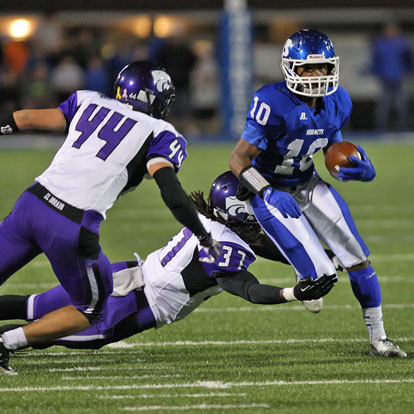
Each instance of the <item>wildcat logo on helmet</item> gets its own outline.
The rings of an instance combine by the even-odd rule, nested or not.
[[[245,212],[245,208],[244,203],[237,199],[238,198],[234,196],[230,196],[225,199],[226,210],[230,216],[236,216],[240,213],[244,213]]]
[[[152,74],[154,81],[155,86],[158,92],[161,92],[169,90],[171,86],[172,82],[170,77],[166,72],[159,70],[155,70],[151,72],[153,73]]]

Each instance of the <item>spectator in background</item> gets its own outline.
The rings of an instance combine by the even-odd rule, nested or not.
[[[29,56],[28,43],[21,41],[7,40],[3,45],[4,63],[8,68],[11,72],[18,76],[20,76],[24,70]]]
[[[20,95],[19,81],[21,76],[21,69],[26,57],[25,53],[19,53],[19,49],[15,57],[13,54],[13,47],[18,44],[15,42],[11,42],[6,39],[2,39],[0,45],[0,94],[1,98],[0,103],[0,111],[12,111],[18,108],[19,105]]]
[[[80,66],[76,62],[72,56],[68,54],[63,56],[56,67],[53,70],[51,74],[51,83],[58,96],[58,101],[61,102],[67,99],[72,94],[73,90],[81,90],[84,86],[84,72]]]
[[[99,55],[94,55],[89,59],[86,70],[85,75],[85,89],[100,92],[106,95],[111,96],[112,92],[110,79],[107,71],[105,67],[103,59]]]
[[[54,91],[49,82],[49,72],[47,64],[40,61],[35,63],[32,69],[28,72],[26,81],[22,83],[21,88],[22,103],[26,108],[35,109],[51,107],[58,105]]]
[[[192,105],[195,116],[203,133],[212,134],[217,134],[221,128],[218,110],[220,93],[219,90],[219,70],[215,52],[214,43],[207,41],[198,41],[194,46],[194,50],[197,56],[197,62],[193,70],[192,83],[193,88],[192,99]]]
[[[98,37],[95,32],[88,28],[76,28],[70,36],[70,40],[68,43],[68,50],[71,55],[78,64],[85,70],[91,56],[99,55],[99,47],[100,41]]]
[[[35,33],[33,37],[33,44],[34,54],[41,57],[46,60],[49,66],[54,65],[63,48],[65,45],[65,39],[64,32],[61,21],[56,14],[54,10],[47,10],[41,17]]]
[[[404,83],[406,77],[412,66],[412,54],[410,42],[402,33],[398,23],[391,22],[386,24],[382,35],[375,39],[373,49],[372,71],[377,77],[381,84],[381,92],[377,104],[375,116],[376,126],[377,130],[384,130],[390,127],[390,117],[392,109],[396,111],[397,126],[399,130],[406,130],[408,127],[408,95]]]
[[[173,80],[176,90],[176,97],[175,101],[171,106],[170,119],[179,130],[183,130],[185,135],[191,134],[194,129],[194,122],[191,110],[192,109],[190,83],[191,75],[196,63],[197,58],[193,51],[186,41],[184,29],[183,25],[177,25],[171,35],[159,48],[153,55],[154,61],[157,65],[164,67],[168,72]]]

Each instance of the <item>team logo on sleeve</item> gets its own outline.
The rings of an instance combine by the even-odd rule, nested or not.
[[[13,130],[10,125],[5,125],[7,126],[3,126],[0,128],[1,134],[9,134],[13,133]]]

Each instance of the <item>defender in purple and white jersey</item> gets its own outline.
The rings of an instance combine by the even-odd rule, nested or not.
[[[278,304],[295,300],[316,299],[328,293],[336,281],[336,276],[325,276],[316,280],[303,279],[293,288],[280,288],[275,286],[260,284],[256,277],[248,271],[248,267],[256,258],[255,252],[265,255],[265,251],[270,249],[265,237],[257,223],[251,223],[242,203],[236,199],[238,180],[231,172],[226,172],[217,178],[213,185],[208,202],[204,200],[202,193],[193,193],[193,199],[200,213],[199,217],[205,228],[223,247],[221,255],[213,262],[205,263],[204,259],[206,254],[196,236],[186,227],[171,239],[166,246],[150,254],[144,262],[140,260],[113,264],[112,268],[114,284],[114,291],[108,300],[107,313],[105,319],[99,324],[78,333],[55,340],[32,345],[38,349],[54,345],[61,345],[71,348],[97,348],[154,327],[158,328],[183,319],[207,299],[224,291],[241,297],[250,302],[260,304]],[[0,297],[0,314],[3,319],[19,319],[34,320],[70,302],[70,298],[61,285],[38,295],[23,296],[9,295]],[[280,253],[270,248],[271,259],[286,262]],[[0,331],[11,328],[5,325]]]
[[[170,77],[165,71],[148,62],[133,62],[120,72],[114,86],[114,99],[91,91],[77,91],[57,108],[41,110],[25,110],[0,115],[0,130],[2,134],[31,129],[67,131],[67,137],[51,164],[19,198],[9,216],[0,223],[0,284],[4,283],[10,276],[40,253],[45,253],[59,281],[70,297],[68,305],[24,327],[9,332],[0,338],[0,366],[8,357],[9,350],[13,350],[42,341],[72,334],[98,324],[105,318],[106,300],[112,291],[112,269],[99,244],[99,227],[107,211],[122,194],[137,187],[145,176],[154,178],[160,189],[163,200],[178,220],[192,231],[206,250],[206,261],[215,260],[220,252],[220,248],[203,226],[191,201],[180,185],[176,175],[186,157],[186,141],[171,124],[163,120],[174,97],[174,87]]]

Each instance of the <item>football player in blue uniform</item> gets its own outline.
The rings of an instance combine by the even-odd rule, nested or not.
[[[381,304],[381,292],[377,276],[368,259],[369,251],[358,232],[346,203],[332,186],[321,179],[315,170],[312,158],[314,153],[342,140],[341,129],[350,118],[352,107],[351,99],[346,90],[339,86],[339,58],[330,39],[324,34],[315,30],[300,30],[288,38],[283,48],[281,67],[286,81],[266,85],[255,93],[241,138],[231,154],[229,163],[232,171],[240,179],[242,186],[239,196],[251,209],[264,230],[293,266],[298,276],[316,278],[336,272],[322,246],[321,241],[331,249],[348,272],[354,294],[361,305],[364,319],[369,332],[371,355],[389,357],[406,357],[405,353],[387,337],[384,328]],[[352,158],[354,168],[340,168],[338,178],[342,181],[372,181],[376,176],[375,170],[368,156],[362,148],[358,147],[362,159]],[[303,303],[310,311],[319,312],[322,307],[322,299]]]
[[[192,197],[199,212],[199,219],[215,240],[219,241],[223,247],[223,253],[215,260],[208,263],[202,260],[207,256],[194,233],[185,227],[162,248],[150,254],[145,260],[128,261],[111,264],[114,289],[108,300],[107,312],[102,322],[83,331],[57,340],[31,345],[36,348],[59,345],[71,348],[95,349],[152,328],[159,328],[184,318],[209,298],[225,291],[238,296],[252,303],[269,305],[285,303],[290,301],[319,298],[328,293],[337,281],[336,275],[327,275],[317,279],[308,278],[299,280],[295,287],[281,288],[260,283],[248,269],[258,253],[272,260],[288,263],[261,231],[259,226],[245,210],[243,203],[236,199],[238,180],[230,171],[218,177],[213,183],[207,203],[201,192],[192,193]],[[24,319],[31,321],[70,303],[70,296],[60,284],[49,291],[29,296],[10,295],[0,296],[0,319]],[[0,362],[0,374],[14,374],[9,365],[8,354]],[[5,336],[16,326],[0,327]]]

